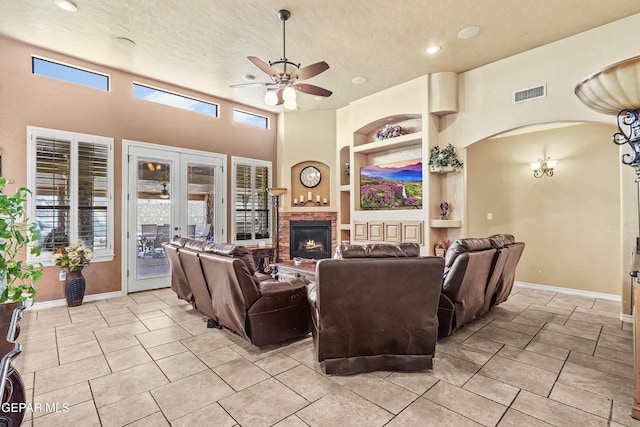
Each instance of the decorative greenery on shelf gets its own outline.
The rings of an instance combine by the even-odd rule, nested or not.
[[[431,148],[430,153],[429,164],[432,169],[443,170],[447,167],[451,167],[455,170],[458,170],[462,168],[463,164],[458,158],[456,153],[455,148],[452,144],[448,144],[445,148],[442,149],[437,145]]]
[[[33,285],[42,278],[42,265],[29,265],[24,261],[18,258],[25,247],[34,242],[38,242],[40,235],[40,231],[35,223],[29,223],[24,206],[30,191],[25,187],[19,187],[13,195],[7,195],[2,192],[5,185],[14,182],[0,176],[0,254],[0,283],[2,291],[0,298],[0,303],[18,301],[23,301],[34,298],[36,291]],[[30,254],[40,255],[40,246],[36,244],[30,247]]]
[[[378,140],[383,140],[399,136],[406,134],[406,131],[399,125],[392,125],[386,124],[383,128],[378,130],[375,134],[375,138]]]

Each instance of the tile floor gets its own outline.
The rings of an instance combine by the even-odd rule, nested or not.
[[[62,307],[26,312],[21,323],[23,351],[15,364],[23,377],[33,409],[40,403],[42,411],[27,412],[26,426],[290,426],[551,426],[632,426],[640,424],[629,416],[634,390],[631,324],[619,321],[619,303],[571,295],[516,288],[508,302],[439,343],[432,371],[411,373],[380,372],[344,377],[325,375],[314,358],[313,344],[310,337],[278,348],[258,349],[229,332],[207,329],[201,315],[177,299],[170,290],[148,291],[110,300],[86,303],[74,308]],[[47,413],[44,404],[55,404],[60,411]]]

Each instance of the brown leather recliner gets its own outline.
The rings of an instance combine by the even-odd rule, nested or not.
[[[495,292],[490,303],[491,307],[506,301],[512,289],[515,279],[515,273],[516,267],[520,259],[525,247],[525,243],[521,242],[516,242],[513,235],[505,234],[498,234],[489,237],[495,247],[501,247],[506,250],[506,257],[504,267],[499,277],[497,278]]]
[[[340,246],[337,251],[337,259],[325,259],[318,261],[316,268],[316,283],[309,285],[308,293],[313,323],[312,330],[318,361],[323,362],[327,374],[349,374],[379,370],[422,370],[432,368],[438,329],[437,309],[444,267],[442,257],[419,257],[419,247],[414,244],[365,244]]]
[[[290,340],[306,335],[310,330],[309,309],[306,290],[307,281],[299,278],[282,281],[276,280],[267,275],[256,274],[252,256],[246,248],[239,245],[223,243],[208,243],[192,239],[180,238],[176,236],[171,243],[163,243],[166,254],[177,252],[178,257],[167,255],[173,273],[182,269],[195,308],[221,325],[233,331],[258,346],[268,345]],[[176,288],[185,294],[183,283],[178,279],[174,288],[172,279],[172,287],[177,294]]]
[[[524,248],[524,243],[515,241],[514,235],[504,234],[498,234],[485,238],[469,238],[456,240],[449,248],[445,256],[445,271],[442,292],[438,311],[439,323],[439,337],[446,337],[465,324],[477,317],[487,313],[492,307],[506,300],[513,286],[516,267]]]
[[[494,269],[494,260],[498,251],[492,247],[490,239],[486,238],[467,238],[456,240],[449,248],[445,256],[445,270],[438,312],[439,322],[439,337],[447,337],[463,325],[469,322],[482,312],[484,306],[486,289]]]

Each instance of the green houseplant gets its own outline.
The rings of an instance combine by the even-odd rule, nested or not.
[[[463,164],[458,158],[456,153],[455,148],[452,144],[449,144],[442,149],[437,145],[431,148],[430,153],[429,164],[431,171],[437,172],[441,172],[449,170],[458,170],[462,168]]]
[[[40,255],[40,245],[29,246],[34,242],[38,242],[40,235],[40,231],[35,224],[29,223],[24,205],[30,192],[26,187],[19,187],[13,195],[5,194],[3,190],[5,185],[14,182],[0,176],[0,287],[3,291],[0,295],[0,303],[19,301],[23,301],[34,298],[36,291],[33,285],[42,278],[42,265],[29,265],[23,260],[19,258],[25,247],[30,246],[30,254]]]

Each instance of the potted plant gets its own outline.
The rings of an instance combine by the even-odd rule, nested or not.
[[[431,148],[430,153],[429,164],[431,172],[443,172],[459,170],[464,164],[458,159],[455,148],[452,144],[448,144],[445,148],[441,148],[437,145]]]
[[[387,124],[382,128],[375,132],[375,138],[378,140],[383,140],[387,139],[392,138],[406,134],[406,130],[399,125],[391,125]]]
[[[30,254],[40,255],[40,247],[37,243],[40,237],[40,231],[35,223],[29,223],[24,205],[30,192],[26,187],[19,187],[13,195],[6,194],[2,191],[5,185],[14,182],[0,176],[0,283],[2,290],[0,297],[0,303],[25,301],[35,298],[36,291],[33,285],[42,278],[42,265],[29,265],[23,260],[19,258],[25,247],[30,246]]]
[[[81,305],[83,300],[86,286],[85,280],[82,274],[83,269],[95,256],[94,252],[91,248],[83,246],[80,241],[76,246],[61,247],[57,248],[52,258],[55,265],[67,269],[67,278],[65,286],[65,292],[67,300],[67,304],[69,307]]]
[[[451,242],[448,240],[439,240],[434,247],[436,257],[437,256],[444,257],[448,248],[449,248]]]

